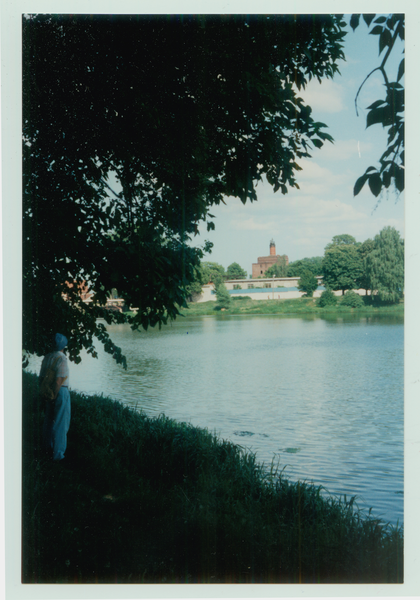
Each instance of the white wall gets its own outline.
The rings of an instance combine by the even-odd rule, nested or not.
[[[244,290],[249,289],[248,286],[250,285],[262,287],[266,284],[269,288],[282,286],[285,287],[296,287],[300,277],[291,277],[289,278],[278,278],[252,279],[232,280],[228,280],[224,282],[228,290],[233,290],[235,285],[240,285]],[[322,279],[321,277],[317,277],[318,281]]]
[[[240,293],[232,294],[232,297],[241,297],[245,296],[254,300],[285,299],[293,299],[302,297],[305,293],[298,291],[285,291],[283,292],[272,288],[286,287],[297,287],[298,277],[292,278],[278,278],[256,279],[230,280],[224,282],[228,290],[233,290],[235,285],[241,285],[242,289]],[[216,301],[216,294],[211,293],[215,288],[214,284],[208,284],[203,286],[202,291],[202,295],[195,301],[199,302]],[[270,284],[266,291],[258,290],[254,290],[247,287],[251,284],[262,287],[265,284]],[[360,295],[365,295],[366,291],[362,289],[353,290]],[[318,290],[314,292],[313,297],[316,298],[321,295],[322,290]],[[337,296],[341,296],[343,291],[339,290],[333,293]],[[320,284],[322,283],[322,277],[317,277]]]

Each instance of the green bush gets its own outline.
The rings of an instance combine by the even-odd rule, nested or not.
[[[317,305],[321,307],[331,306],[335,306],[337,303],[338,298],[337,297],[332,290],[328,289],[327,289],[322,292],[322,293],[320,297],[317,302]]]
[[[216,289],[216,294],[218,306],[218,308],[229,308],[231,300],[231,297],[225,285],[226,284],[221,283]]]
[[[364,302],[360,295],[358,295],[354,290],[350,290],[345,293],[345,295],[340,298],[339,303],[340,305],[347,306],[353,308],[359,308],[364,306]]]
[[[297,285],[299,290],[305,292],[306,297],[312,297],[314,292],[318,287],[318,281],[314,274],[309,270],[303,270],[301,273],[300,278]]]

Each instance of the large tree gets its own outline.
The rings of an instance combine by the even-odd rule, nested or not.
[[[216,288],[223,283],[226,278],[226,273],[224,267],[218,263],[209,261],[203,261],[200,266],[202,282],[205,284],[212,283],[214,284]]]
[[[360,288],[366,290],[366,294],[371,288],[371,282],[370,278],[367,273],[366,268],[366,260],[368,255],[374,250],[375,246],[375,242],[370,238],[357,246],[358,251],[362,261],[363,269],[362,275],[358,283]]]
[[[345,241],[337,239],[344,236],[335,236],[332,243],[327,245],[322,263],[322,270],[323,282],[330,290],[342,290],[343,296],[345,291],[353,289],[359,286],[359,282],[363,272],[363,264],[354,239],[354,243],[349,243],[348,238],[353,236],[345,236]]]
[[[334,236],[333,236],[332,240],[326,247],[327,250],[336,246],[351,245],[355,245],[356,243],[356,239],[352,236],[348,234],[342,234]]]
[[[227,267],[226,274],[226,279],[245,279],[247,278],[247,274],[245,270],[236,262],[234,262]]]
[[[370,289],[374,290],[380,300],[391,302],[396,302],[403,296],[404,288],[404,243],[400,236],[399,232],[391,226],[387,226],[381,230],[379,234],[374,237],[374,248],[366,257],[366,272],[370,282]]]
[[[299,277],[303,271],[310,271],[316,276],[321,274],[323,257],[313,257],[307,258],[299,259],[290,263],[287,267],[287,277]]]
[[[226,196],[237,196],[244,202],[257,200],[255,184],[265,176],[275,191],[286,193],[289,187],[298,187],[295,175],[300,169],[296,161],[331,138],[297,94],[311,78],[333,77],[343,56],[344,20],[334,15],[195,16],[103,15],[30,15],[23,18],[23,345],[29,353],[43,354],[48,348],[51,334],[58,329],[69,337],[69,358],[78,361],[82,347],[94,354],[95,335],[118,360],[125,361],[97,318],[105,314],[108,322],[126,319],[135,328],[161,323],[177,315],[204,249],[190,246],[199,221],[207,221],[208,229],[215,228],[209,210]],[[101,309],[113,287],[138,312],[133,318],[105,312]],[[94,297],[90,306],[81,302],[77,289],[86,284]]]

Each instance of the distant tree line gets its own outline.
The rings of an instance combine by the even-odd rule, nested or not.
[[[217,291],[221,285],[224,287],[224,281],[229,279],[247,279],[247,272],[237,263],[235,262],[228,266],[227,270],[217,262],[203,261],[195,269],[195,276],[193,281],[187,288],[191,300],[193,300],[201,294],[202,286],[211,283],[213,283]]]
[[[356,241],[354,237],[347,234],[334,236],[331,243],[326,246],[322,266],[323,283],[329,291],[341,290],[343,295],[347,291],[357,289],[365,289],[367,294],[375,293],[379,300],[387,302],[398,302],[403,295],[404,287],[404,241],[397,230],[390,226],[386,226],[372,239],[368,239],[362,243]]]
[[[213,283],[216,288],[226,280],[247,279],[249,274],[235,261],[226,268],[226,271],[222,265],[216,262],[203,261],[195,269],[195,278],[188,288],[190,297],[201,293],[202,285]],[[321,275],[323,257],[315,257],[302,259],[292,262],[287,265],[285,257],[281,256],[275,265],[269,268],[261,278],[284,277],[300,277],[307,271],[316,276]]]
[[[280,257],[276,264],[269,268],[262,277],[299,277],[298,288],[311,298],[318,285],[317,276],[322,276],[322,280],[328,292],[323,296],[327,301],[334,296],[333,291],[341,290],[343,295],[351,290],[364,289],[367,295],[374,292],[379,300],[387,302],[398,302],[403,295],[404,285],[404,242],[396,228],[386,226],[373,240],[369,238],[362,243],[349,234],[335,235],[325,249],[324,256],[299,259],[287,265],[284,257]],[[246,279],[248,273],[235,261],[225,270],[219,263],[203,261],[195,269],[195,278],[188,290],[192,301],[201,294],[203,284],[213,283],[217,294],[224,298],[223,304],[227,303],[228,293],[224,284],[225,280]]]

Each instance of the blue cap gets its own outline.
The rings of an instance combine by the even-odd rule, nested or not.
[[[63,335],[59,333],[58,332],[55,336],[55,347],[56,351],[60,351],[65,347],[67,346],[68,342],[67,338]]]

